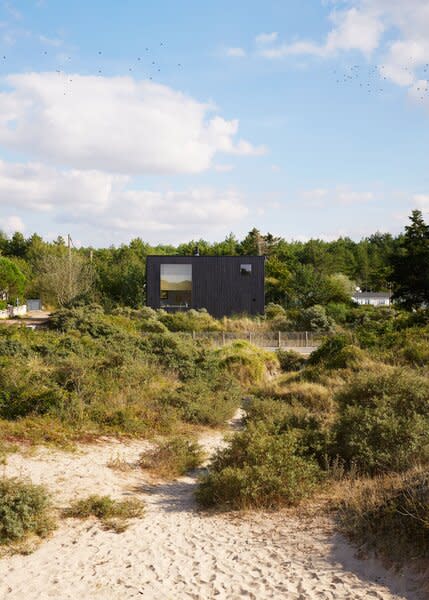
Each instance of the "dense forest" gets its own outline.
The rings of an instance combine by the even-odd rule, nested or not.
[[[18,231],[10,237],[0,233],[0,282],[10,301],[14,301],[17,297],[42,297],[45,303],[52,306],[63,306],[75,301],[99,303],[108,309],[118,306],[140,307],[145,302],[145,262],[148,255],[155,254],[192,255],[197,248],[201,255],[241,255],[266,254],[266,303],[275,302],[287,308],[302,308],[350,300],[351,291],[358,285],[362,290],[379,291],[393,290],[398,298],[410,307],[424,302],[428,282],[429,228],[419,211],[413,211],[404,233],[396,236],[386,233],[376,233],[357,242],[345,237],[329,242],[314,238],[306,242],[290,241],[252,229],[243,240],[239,240],[231,233],[224,241],[212,243],[200,239],[176,246],[168,245],[152,246],[139,238],[118,247],[100,248],[82,247],[77,249],[60,237],[53,242],[45,242],[37,233],[26,238]],[[409,298],[409,292],[413,296],[418,288],[417,298]]]

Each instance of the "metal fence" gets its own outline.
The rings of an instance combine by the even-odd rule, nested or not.
[[[196,340],[203,340],[213,343],[213,345],[220,346],[230,343],[236,340],[245,340],[261,348],[296,348],[303,349],[307,348],[312,349],[318,347],[325,337],[325,334],[312,332],[285,332],[281,331],[265,332],[252,331],[246,332],[224,332],[194,331],[192,332],[177,332],[181,335],[190,336]]]

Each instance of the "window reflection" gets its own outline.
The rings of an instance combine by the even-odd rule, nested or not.
[[[161,279],[160,288],[160,303],[161,307],[183,308],[190,308],[192,300],[192,264],[161,264],[160,279]]]

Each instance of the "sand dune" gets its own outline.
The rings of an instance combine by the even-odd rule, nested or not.
[[[298,519],[287,514],[212,515],[199,512],[194,503],[195,477],[184,477],[174,482],[153,484],[139,469],[133,468],[140,453],[149,447],[145,442],[115,443],[106,440],[73,454],[40,448],[33,456],[11,455],[6,468],[6,475],[29,475],[34,482],[42,482],[49,486],[59,506],[64,506],[72,499],[92,493],[107,493],[117,498],[132,495],[143,499],[148,507],[142,519],[133,521],[128,530],[121,534],[102,530],[96,521],[65,520],[50,540],[46,541],[31,555],[6,558],[0,561],[0,598],[20,600],[46,599],[113,600],[241,599],[342,600],[377,599],[381,600],[418,599],[412,580],[389,573],[376,561],[360,561],[354,557],[354,551],[346,541],[334,533],[330,521],[325,518]],[[222,435],[212,434],[201,440],[210,451],[222,442]],[[114,458],[129,462],[130,470],[116,471],[106,465]]]

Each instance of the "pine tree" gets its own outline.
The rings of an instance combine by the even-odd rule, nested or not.
[[[394,253],[391,260],[393,269],[391,279],[394,285],[394,299],[407,308],[418,308],[429,303],[429,226],[425,223],[421,211],[413,210],[410,219],[411,223],[406,227],[397,252]]]

